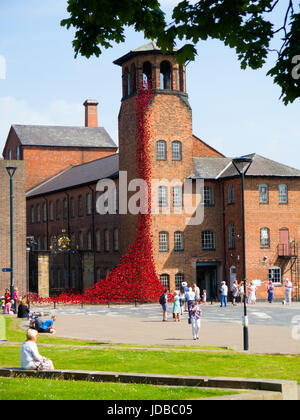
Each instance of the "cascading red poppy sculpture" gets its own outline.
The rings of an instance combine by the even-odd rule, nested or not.
[[[38,303],[55,303],[59,304],[70,303],[104,303],[113,302],[120,303],[157,301],[163,292],[163,288],[160,282],[155,268],[153,256],[153,241],[151,229],[151,172],[150,145],[149,106],[154,94],[151,82],[146,85],[142,84],[138,91],[136,102],[136,117],[137,125],[136,129],[137,143],[137,150],[136,154],[138,171],[137,177],[144,180],[147,186],[147,212],[139,213],[138,218],[137,235],[134,242],[123,257],[120,263],[111,273],[107,278],[99,280],[94,286],[87,290],[82,294],[72,294],[64,293],[58,296],[45,299],[31,296],[31,301]]]

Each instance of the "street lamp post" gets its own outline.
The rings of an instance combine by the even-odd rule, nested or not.
[[[14,298],[14,263],[13,244],[14,246],[13,237],[14,230],[13,213],[13,177],[17,169],[17,167],[11,166],[7,166],[6,169],[10,178],[10,258],[11,262],[10,267],[10,279],[11,277],[10,286],[10,292],[11,300],[15,299]],[[14,306],[16,310],[16,307],[17,303],[15,302],[14,301]]]
[[[242,191],[242,225],[243,247],[243,270],[244,292],[244,311],[243,326],[244,350],[247,351],[249,350],[249,338],[248,325],[247,302],[247,291],[246,268],[246,250],[245,227],[245,176],[249,169],[254,159],[247,157],[241,157],[239,158],[235,158],[232,162],[241,177]]]

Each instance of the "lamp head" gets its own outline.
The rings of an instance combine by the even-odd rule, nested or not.
[[[242,174],[246,174],[246,173],[250,167],[253,161],[253,159],[252,158],[243,156],[243,157],[234,158],[232,161],[233,164],[237,170],[240,175]]]
[[[6,169],[11,179],[13,177],[17,169],[17,167],[13,166],[7,166]]]

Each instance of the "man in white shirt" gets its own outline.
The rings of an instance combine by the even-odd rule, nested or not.
[[[221,296],[221,307],[223,307],[223,304],[226,308],[227,306],[228,289],[228,287],[225,282],[226,281],[222,281],[220,290]]]
[[[285,287],[285,300],[286,304],[291,305],[292,301],[292,295],[293,285],[289,278],[286,278]]]

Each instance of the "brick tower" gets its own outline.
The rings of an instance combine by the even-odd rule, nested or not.
[[[195,140],[192,133],[192,113],[186,91],[185,66],[180,66],[172,53],[162,54],[154,42],[150,43],[130,52],[113,63],[122,66],[123,95],[119,117],[119,137],[120,171],[127,171],[128,182],[137,177],[136,150],[137,146],[136,131],[136,111],[135,107],[137,88],[151,79],[154,90],[154,94],[150,108],[151,155],[152,179],[165,179],[171,183],[175,179],[182,182],[193,173],[193,147]],[[185,252],[170,252],[174,247],[175,232],[179,231],[183,233],[186,229],[186,215],[174,214],[175,208],[180,200],[180,193],[172,191],[174,187],[170,186],[160,191],[160,197],[158,197],[158,186],[152,190],[156,204],[160,198],[159,214],[152,215],[152,221],[154,248],[154,257],[157,270],[159,274],[163,274],[166,268],[170,272],[171,266],[175,272],[185,263]],[[121,215],[121,233],[122,253],[134,241],[137,222],[137,216],[129,215]],[[165,252],[159,251],[160,232],[168,231],[168,244]],[[170,206],[170,214],[161,214],[166,206]],[[172,198],[177,193],[176,204]],[[167,197],[163,194],[167,191]]]

